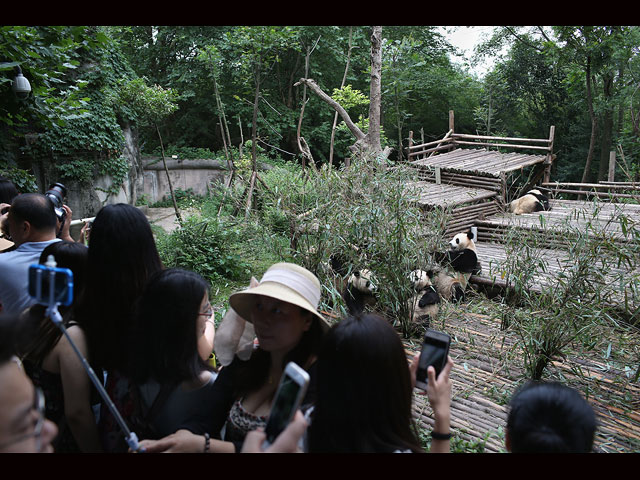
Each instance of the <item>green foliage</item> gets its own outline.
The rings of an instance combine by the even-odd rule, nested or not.
[[[134,78],[121,85],[118,95],[117,101],[123,116],[129,120],[136,121],[142,125],[150,125],[154,126],[178,109],[176,102],[179,98],[178,93],[174,90],[170,88],[166,89],[158,85],[151,86],[147,86],[144,78]]]
[[[640,293],[640,275],[633,269],[640,252],[640,231],[626,227],[628,220],[620,211],[614,213],[612,222],[622,224],[622,238],[615,239],[598,220],[599,215],[608,215],[596,201],[593,212],[577,212],[575,218],[570,219],[559,236],[567,242],[567,257],[561,261],[551,260],[544,252],[535,250],[551,238],[551,234],[544,235],[545,228],[542,224],[542,235],[513,231],[508,235],[506,248],[507,256],[506,276],[515,294],[501,312],[503,328],[508,328],[516,333],[528,376],[533,379],[540,380],[550,362],[563,355],[563,350],[575,341],[587,345],[594,343],[602,329],[610,329],[619,322],[637,323]],[[536,284],[535,275],[548,270],[553,265],[555,269],[549,283]],[[532,285],[542,288],[539,293],[530,293]]]
[[[19,192],[24,193],[37,191],[37,185],[35,177],[30,173],[18,168],[5,166],[0,166],[0,176],[4,176],[13,182]]]
[[[226,279],[238,279],[246,277],[249,272],[248,264],[243,257],[232,251],[231,246],[238,242],[238,231],[215,219],[193,216],[187,218],[181,227],[177,229],[170,234],[158,237],[157,244],[163,263],[166,267],[179,267],[199,273],[211,284],[217,284]]]

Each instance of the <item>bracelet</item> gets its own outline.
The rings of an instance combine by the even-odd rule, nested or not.
[[[431,435],[432,439],[437,440],[449,440],[451,437],[451,433],[449,433],[445,434],[433,431],[432,430]]]
[[[204,434],[205,440],[204,453],[208,453],[210,445],[210,436],[209,434],[205,432]]]

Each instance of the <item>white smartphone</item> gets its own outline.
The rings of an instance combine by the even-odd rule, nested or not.
[[[427,370],[430,365],[434,366],[436,373],[436,379],[446,364],[450,345],[450,336],[445,333],[437,331],[431,329],[427,329],[421,351],[416,377],[416,387],[426,390],[428,381],[427,374]]]
[[[308,373],[294,362],[289,362],[286,366],[280,381],[265,429],[266,439],[262,446],[265,448],[272,444],[278,436],[287,426],[292,419],[300,405],[305,395],[310,379]]]

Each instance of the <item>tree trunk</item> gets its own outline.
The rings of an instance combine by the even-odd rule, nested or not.
[[[247,200],[245,212],[245,218],[247,218],[250,212],[255,182],[255,176],[257,172],[257,156],[256,152],[257,134],[257,119],[260,90],[260,69],[261,59],[259,58],[256,65],[256,71],[255,78],[256,84],[253,113],[252,122],[252,172],[250,184],[247,195]]]
[[[601,131],[601,137],[600,146],[601,150],[600,155],[600,161],[598,173],[598,181],[607,179],[610,152],[612,149],[612,138],[614,125],[613,112],[611,105],[612,90],[613,80],[613,76],[609,74],[603,77],[603,87],[605,102],[605,110],[603,113],[603,119]]]
[[[371,60],[370,93],[369,126],[367,136],[367,143],[370,151],[376,155],[380,153],[381,149],[380,138],[380,130],[381,90],[381,55],[382,29],[381,25],[372,27],[371,42]]]
[[[123,134],[125,141],[123,155],[127,159],[130,166],[129,171],[129,186],[128,197],[130,205],[135,205],[137,201],[138,196],[143,193],[143,187],[144,174],[141,161],[139,148],[137,131],[133,129],[129,123],[122,125]]]
[[[304,146],[302,145],[301,138],[301,127],[304,114],[304,110],[307,102],[306,87],[306,83],[303,90],[302,105],[299,118],[296,137],[298,149],[302,155],[302,167],[304,172],[306,160],[308,160],[311,167],[315,170],[316,168],[311,152],[303,138]],[[309,59],[312,52],[315,48],[320,38],[319,36],[312,48],[307,47],[307,50],[305,58],[305,78],[308,78],[309,64]]]
[[[587,56],[586,73],[586,80],[587,100],[592,126],[589,148],[581,183],[587,183],[590,179],[590,172],[591,164],[595,147],[596,134],[597,130],[597,119],[594,113],[592,95],[591,58]]]
[[[166,163],[165,156],[162,139],[159,129],[158,125],[156,123],[156,129],[160,144],[161,148],[162,159],[164,168],[166,174],[169,187],[176,215],[176,217],[181,227],[182,225],[182,220],[177,204],[173,188],[168,169]]]
[[[350,26],[349,37],[348,49],[347,54],[347,59],[343,76],[340,89],[344,87],[346,80],[350,63],[350,59],[352,48],[352,31],[354,27]],[[334,141],[338,117],[338,113],[337,110],[334,114],[334,118],[332,127],[330,143],[329,162],[329,166],[332,167],[333,163]]]

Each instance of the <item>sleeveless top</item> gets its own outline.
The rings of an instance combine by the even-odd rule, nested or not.
[[[264,428],[266,425],[267,416],[257,416],[250,412],[246,411],[242,405],[242,398],[235,401],[229,413],[226,424],[225,437],[225,441],[238,442],[243,442],[247,433],[260,427]]]
[[[45,397],[45,417],[57,425],[59,432],[52,444],[56,453],[77,453],[81,451],[76,442],[71,430],[68,425],[64,410],[64,398],[61,374],[48,371],[42,368],[42,364],[35,364],[25,358],[23,365],[26,373],[30,378],[35,386],[41,388]],[[92,383],[91,388],[91,403],[95,412],[102,400]],[[78,324],[74,322],[70,322],[67,328]]]

